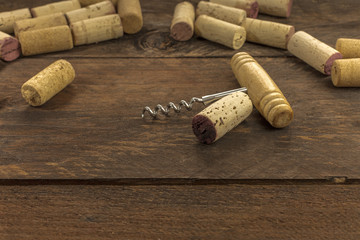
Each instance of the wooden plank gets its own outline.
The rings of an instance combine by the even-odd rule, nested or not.
[[[360,193],[358,185],[254,185],[223,185],[143,186],[48,186],[2,186],[0,197],[0,239],[89,239],[240,239],[322,239],[360,239],[360,233]]]
[[[192,132],[191,119],[203,106],[196,106],[193,111],[157,121],[141,119],[140,114],[145,105],[154,106],[158,103],[165,104],[169,101],[178,101],[239,87],[230,68],[228,58],[164,59],[70,59],[78,74],[75,82],[41,108],[29,107],[20,96],[20,86],[30,77],[51,63],[54,59],[25,58],[7,65],[1,62],[0,84],[0,179],[27,179],[156,178],[241,179],[322,179],[332,176],[345,176],[349,178],[359,178],[360,168],[359,160],[360,148],[360,112],[359,106],[360,92],[355,88],[334,88],[329,77],[325,77],[296,58],[257,58],[283,91],[294,109],[296,120],[286,129],[273,129],[255,110],[247,120],[215,144],[208,146],[198,143]]]
[[[174,6],[181,0],[171,1],[153,0],[155,1],[141,1],[144,18],[144,27],[142,31],[135,35],[126,35],[120,39],[105,42],[88,46],[81,46],[65,52],[48,54],[43,56],[60,57],[141,57],[231,57],[236,51],[215,43],[210,42],[203,39],[194,38],[187,42],[178,42],[169,37],[169,28],[172,17]],[[350,0],[342,1],[340,5],[337,1],[328,0],[319,2],[308,1],[294,1],[293,12],[289,19],[262,15],[258,18],[294,25],[296,29],[306,31],[330,45],[335,46],[336,39],[340,37],[351,37],[360,38],[360,34],[357,27],[359,25],[358,16],[358,0]],[[246,43],[240,50],[248,52],[254,56],[268,56],[287,57],[292,55],[283,50],[250,43]],[[4,11],[25,7],[31,7],[40,5],[50,2],[47,0],[25,1],[15,0],[1,4]],[[191,1],[195,6],[198,1]]]

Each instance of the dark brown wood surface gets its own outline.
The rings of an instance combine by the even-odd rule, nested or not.
[[[2,186],[0,197],[0,239],[7,239],[134,239],[255,239],[297,240],[320,239],[337,239],[356,240],[360,238],[360,190],[358,185],[236,185],[186,185],[174,186],[170,185],[154,186],[85,186],[71,185],[61,186],[57,185],[43,186]]]
[[[170,101],[179,101],[239,87],[228,62],[235,51],[195,37],[189,42],[178,43],[170,39],[168,26],[176,1],[142,1],[145,22],[144,29],[138,34],[102,43],[79,47],[69,51],[23,58],[11,63],[0,62],[0,179],[105,179],[158,178],[231,179],[322,179],[334,176],[345,176],[356,180],[360,175],[360,93],[358,88],[334,88],[329,77],[324,76],[283,50],[247,43],[241,50],[251,53],[274,79],[294,109],[295,121],[285,129],[273,129],[255,110],[247,120],[215,144],[208,146],[198,143],[192,132],[191,119],[203,106],[198,106],[192,111],[154,121],[149,118],[144,120],[140,117],[143,106],[153,107],[159,103],[165,105]],[[338,37],[360,37],[357,26],[360,22],[358,15],[358,1],[345,1],[341,4],[330,2],[295,1],[292,16],[288,19],[261,16],[261,18],[292,24],[299,30],[304,30],[333,46]],[[28,79],[60,57],[66,59],[73,64],[77,74],[75,82],[43,106],[36,108],[28,106],[21,96],[20,87]],[[44,4],[46,0],[39,0],[30,2],[10,1],[3,4],[4,10]]]

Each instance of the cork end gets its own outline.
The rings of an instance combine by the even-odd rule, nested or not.
[[[258,17],[259,9],[259,5],[257,1],[253,2],[250,6],[250,7],[247,11],[247,17],[252,18],[256,18]]]
[[[289,0],[288,6],[287,7],[286,18],[290,17],[293,3],[293,0]]]
[[[334,54],[330,56],[330,57],[326,62],[324,68],[324,73],[327,75],[331,75],[331,72],[332,66],[335,60],[340,59],[342,59],[342,54],[338,52]]]
[[[283,104],[275,107],[271,110],[268,116],[268,119],[271,125],[276,128],[283,128],[287,126],[292,122],[293,118],[293,112],[292,108],[288,105],[287,104]]]
[[[178,41],[186,41],[192,38],[193,34],[193,28],[188,23],[184,22],[177,22],[179,23],[175,23],[171,28],[171,37]]]
[[[335,87],[339,87],[340,86],[341,74],[341,67],[340,69],[337,65],[337,61],[334,61],[333,66],[332,64],[331,74],[332,82]]]
[[[236,30],[233,37],[233,41],[232,46],[233,44],[233,49],[235,49],[236,50],[241,48],[245,42],[246,38],[246,29],[240,26],[239,25],[238,30]]]
[[[285,49],[287,49],[288,44],[290,40],[295,33],[295,27],[291,26],[288,33],[286,34],[285,39],[286,37],[285,42],[286,40],[285,45],[286,43]]]
[[[0,41],[1,47],[0,51],[1,53],[1,58],[5,61],[12,61],[16,59],[20,56],[21,52],[21,50],[19,42],[16,38],[10,37],[6,38],[5,38]]]
[[[27,102],[32,106],[39,106],[43,104],[41,98],[40,94],[36,91],[36,89],[29,85],[25,84],[24,84],[21,89],[22,96],[26,101]]]
[[[192,128],[195,135],[201,143],[207,144],[211,144],[212,143],[216,140],[216,136],[217,136],[216,130],[211,120],[208,118],[202,115],[197,115],[193,118],[192,123]]]
[[[123,27],[123,31],[128,34],[135,34],[139,32],[142,29],[143,25],[143,21],[142,17],[134,14],[130,14],[132,15],[128,15],[122,18],[121,19]]]

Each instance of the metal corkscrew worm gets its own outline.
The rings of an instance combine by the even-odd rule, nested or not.
[[[181,100],[178,105],[174,104],[173,102],[169,102],[169,104],[165,107],[159,104],[157,104],[153,111],[151,108],[147,106],[143,109],[142,114],[142,118],[146,117],[145,116],[145,113],[148,112],[150,116],[155,120],[157,116],[160,111],[163,115],[168,116],[170,112],[171,108],[172,109],[177,113],[181,112],[182,106],[184,106],[188,111],[192,110],[192,107],[194,103],[201,103],[206,106],[232,93],[240,91],[241,92],[247,92],[247,88],[243,87],[245,88],[240,88],[213,94],[200,97],[202,98],[194,97],[192,98],[189,103],[184,100]]]

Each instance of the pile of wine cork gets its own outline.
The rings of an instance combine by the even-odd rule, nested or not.
[[[124,33],[131,34],[139,33],[143,26],[143,21],[142,12],[139,0],[67,0],[52,3],[32,8],[26,8],[0,13],[0,58],[5,61],[12,61],[16,59],[21,55],[26,56],[68,50],[76,46],[101,42],[122,37]]]

